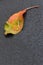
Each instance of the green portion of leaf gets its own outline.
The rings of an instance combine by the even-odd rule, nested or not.
[[[6,22],[4,26],[4,29],[6,33],[13,33],[14,34],[13,28],[15,25],[18,26],[22,23],[21,22],[20,20],[16,21],[13,21],[15,22],[11,24],[8,22]]]
[[[8,29],[9,25],[6,23],[4,27],[5,30]]]
[[[11,30],[12,26],[9,24],[5,23],[4,30],[9,31],[7,30]]]

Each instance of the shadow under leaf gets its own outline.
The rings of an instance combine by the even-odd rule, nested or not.
[[[10,33],[4,36],[7,38],[15,36],[14,35]]]

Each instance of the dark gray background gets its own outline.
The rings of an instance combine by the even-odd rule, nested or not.
[[[0,65],[43,65],[43,0],[0,0]],[[5,37],[3,33],[4,33],[4,32],[3,28],[4,24],[9,17],[10,16],[14,13],[19,11],[27,7],[29,7],[33,5],[38,5],[39,3],[40,7],[39,8],[35,8],[28,11],[27,12],[25,16],[25,22],[23,30],[17,35]]]

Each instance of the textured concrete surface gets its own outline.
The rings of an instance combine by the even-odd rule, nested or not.
[[[0,65],[43,65],[43,0],[0,0]],[[9,36],[6,38],[3,33],[4,32],[3,28],[4,24],[9,17],[11,15],[16,12],[18,12],[18,11],[23,9],[27,7],[29,7],[33,5],[37,5],[38,4],[41,6],[38,8],[32,9],[28,11],[27,12],[25,16],[25,22],[23,30],[17,35],[11,36]]]

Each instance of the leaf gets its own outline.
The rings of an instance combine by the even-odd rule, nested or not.
[[[10,33],[14,34],[18,34],[22,29],[24,24],[24,20],[23,13],[24,15],[27,11],[28,10],[34,8],[39,7],[39,5],[35,5],[37,6],[33,6],[20,11],[16,13],[9,17],[8,21],[5,23],[4,27],[5,33],[4,34],[6,35]]]

